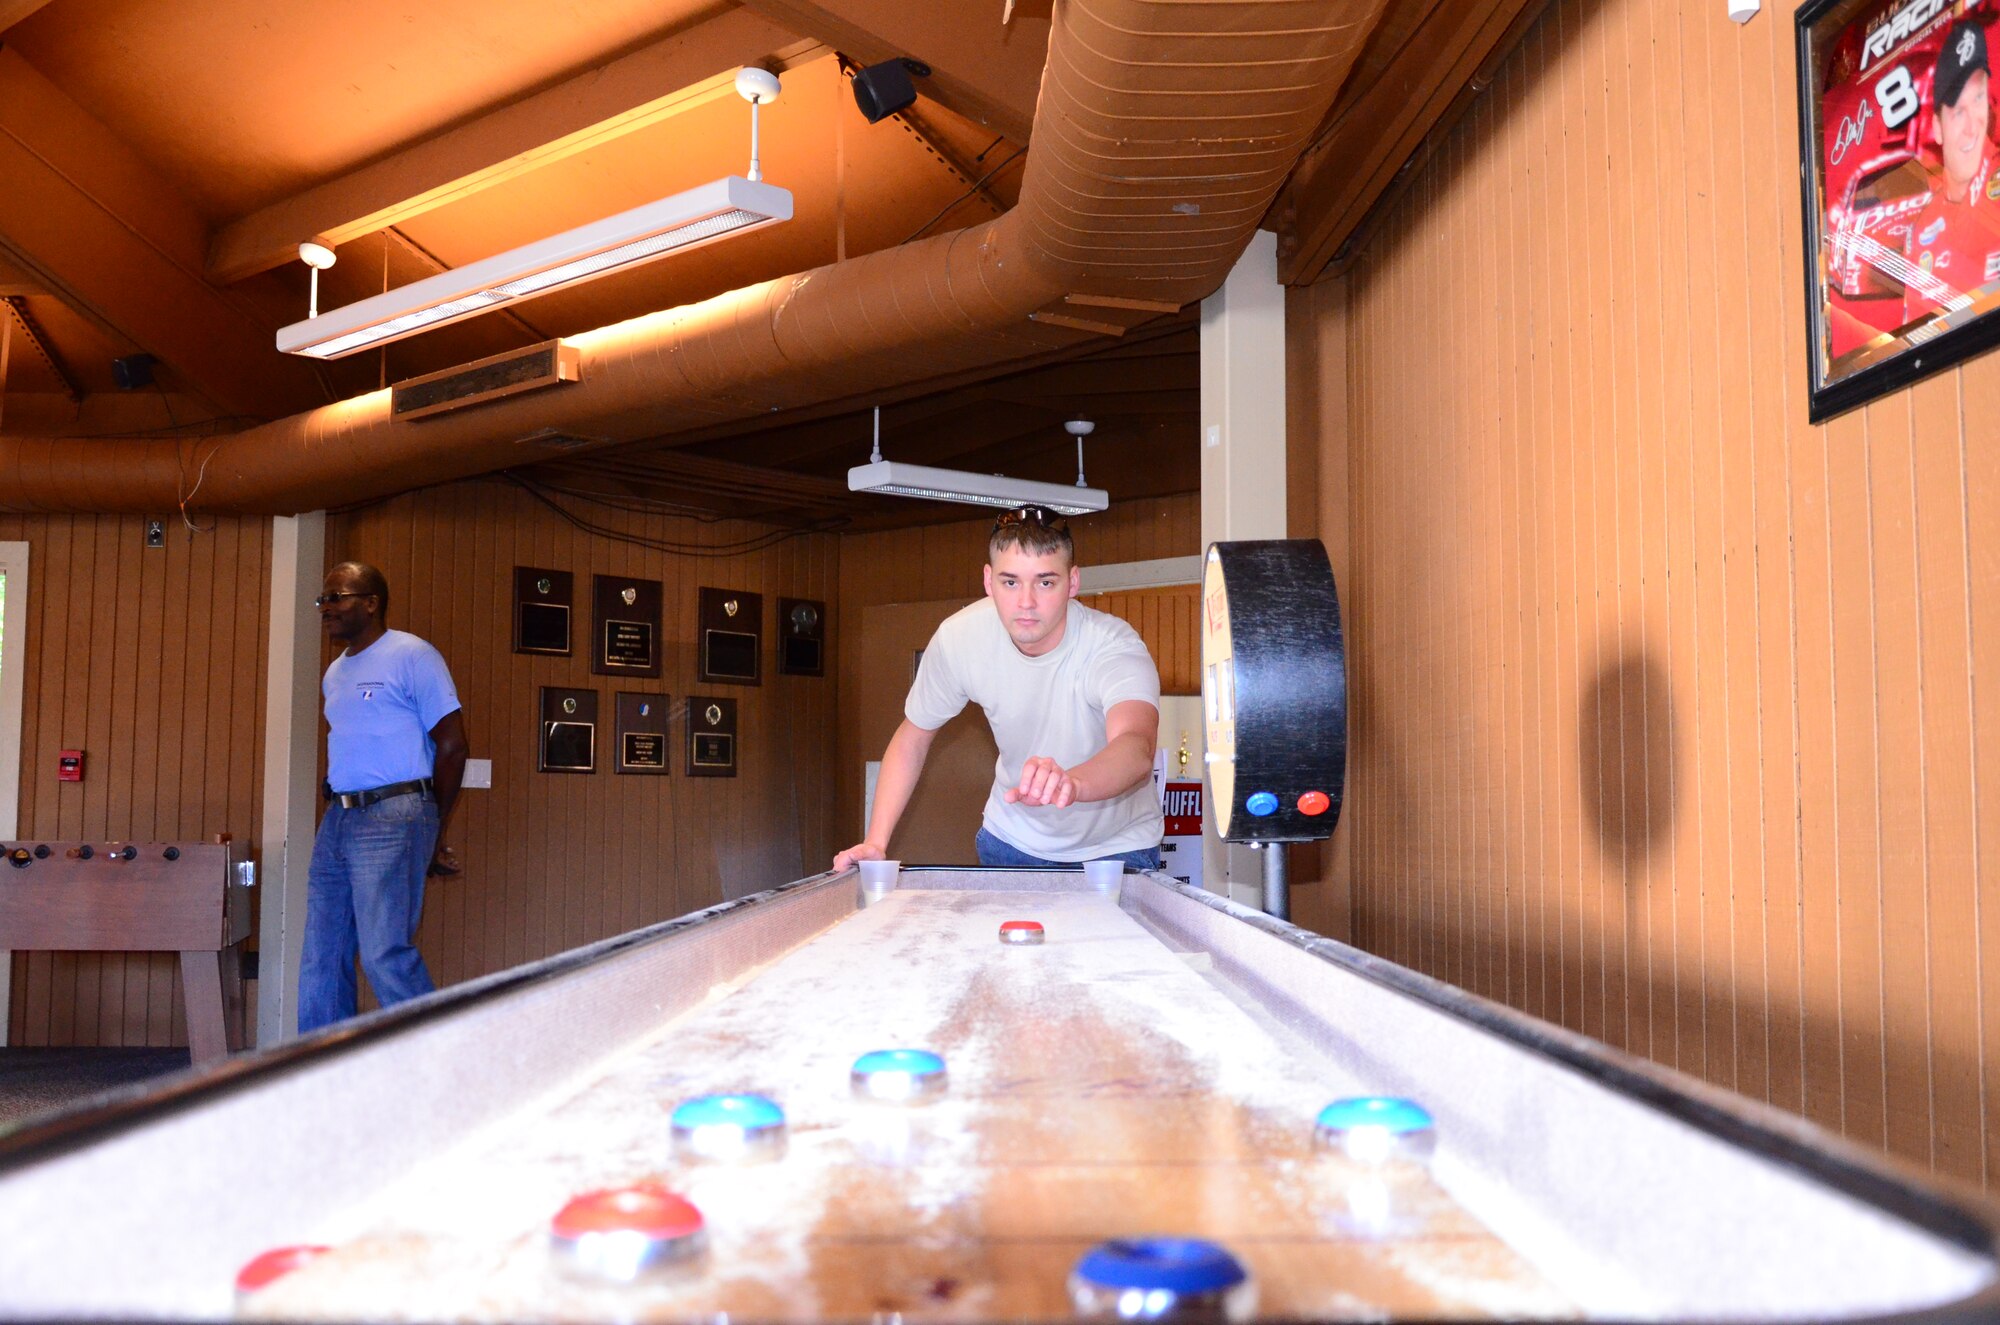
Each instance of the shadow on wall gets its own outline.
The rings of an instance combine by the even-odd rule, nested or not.
[[[1598,672],[1583,696],[1578,735],[1579,777],[1584,806],[1600,846],[1606,856],[1623,856],[1629,866],[1638,863],[1669,836],[1674,808],[1672,785],[1677,728],[1668,678],[1658,664],[1640,652],[1626,652]]]

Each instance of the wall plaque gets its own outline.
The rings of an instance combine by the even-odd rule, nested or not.
[[[573,598],[573,576],[571,572],[535,567],[515,566],[514,571],[514,624],[513,651],[519,653],[568,655],[572,652],[571,629]]]
[[[779,672],[786,675],[824,676],[825,606],[821,601],[790,598],[779,598],[777,628],[779,640],[778,656]]]
[[[540,712],[537,769],[542,772],[593,773],[596,766],[596,737],[599,697],[595,690],[543,686],[540,690]]]
[[[737,773],[737,702],[733,699],[691,695],[687,701],[686,773],[690,776],[709,777],[734,777]]]
[[[658,678],[661,674],[661,586],[659,581],[600,575],[593,576],[594,629],[591,670],[596,674]]]
[[[670,721],[669,696],[664,693],[618,692],[615,697],[615,710],[617,753],[615,768],[620,773],[664,775],[670,772]]]
[[[698,615],[698,677],[701,681],[749,685],[761,685],[762,598],[760,594],[704,587],[699,590]]]

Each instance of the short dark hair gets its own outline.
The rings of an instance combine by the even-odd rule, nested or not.
[[[390,605],[390,592],[386,578],[380,570],[367,563],[349,560],[337,564],[329,571],[348,571],[357,582],[358,591],[379,598],[379,615],[386,621]]]
[[[1075,564],[1074,546],[1065,518],[1039,506],[1025,506],[1002,514],[997,519],[989,539],[989,558],[1014,545],[1033,555],[1044,555],[1055,552],[1063,552],[1071,564]]]

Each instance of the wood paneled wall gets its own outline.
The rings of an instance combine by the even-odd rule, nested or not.
[[[1200,601],[1199,586],[1190,584],[1078,596],[1080,603],[1121,618],[1133,627],[1146,643],[1158,667],[1163,695],[1199,695],[1201,682],[1199,619]]]
[[[1563,0],[1546,15],[1395,209],[1352,279],[1345,332],[1325,293],[1317,322],[1347,355],[1346,436],[1321,437],[1322,482],[1344,507],[1354,745],[1350,792],[1358,938],[1372,950],[1955,1174],[1989,1178],[2000,1169],[2000,699],[2000,355],[1992,354],[1819,428],[1808,425],[1790,6],[1736,27],[1713,0]]]
[[[981,571],[993,522],[989,515],[951,523],[844,536],[841,541],[837,633],[834,650],[840,672],[841,702],[833,802],[841,847],[859,839],[862,810],[862,777],[865,763],[881,756],[880,749],[863,749],[858,730],[860,688],[873,683],[863,674],[858,630],[862,608],[872,605],[962,597],[969,602],[983,593]],[[1106,565],[1200,553],[1200,495],[1191,493],[1116,503],[1107,512],[1070,521],[1080,565]]]
[[[493,789],[464,791],[448,834],[466,866],[461,877],[432,881],[418,942],[439,984],[470,978],[812,873],[835,851],[826,783],[832,758],[835,679],[775,675],[776,598],[783,595],[834,602],[839,540],[824,534],[789,537],[761,550],[731,553],[731,546],[779,532],[764,526],[639,514],[566,501],[593,522],[685,548],[670,552],[585,532],[510,484],[480,480],[414,493],[328,520],[328,558],[371,561],[390,578],[393,626],[427,637],[447,658],[463,704],[473,756],[494,760]],[[681,720],[675,722],[671,776],[639,776],[614,773],[607,754],[617,690],[668,692],[677,706],[691,693],[738,699],[740,775],[732,779],[685,777]],[[592,676],[589,665],[591,583],[596,573],[657,579],[663,583],[664,676],[656,681]],[[705,585],[763,594],[765,682],[755,687],[697,683],[694,647],[697,589]],[[578,598],[573,657],[516,655],[511,650],[512,568],[518,564],[571,570]],[[591,776],[536,773],[539,687],[594,687],[600,694],[600,770]]]
[[[143,520],[132,517],[0,517],[0,539],[30,544],[19,831],[25,839],[194,840],[225,832],[250,841],[259,827],[270,521],[217,518],[199,535],[170,523],[165,549],[145,548]],[[15,953],[8,1040],[15,1045],[173,1045],[187,1043],[174,954]],[[57,752],[67,747],[86,751],[85,778],[80,784],[55,781]]]

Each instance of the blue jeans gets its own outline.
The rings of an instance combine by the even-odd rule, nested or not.
[[[423,901],[426,874],[439,831],[438,809],[433,801],[415,794],[392,797],[355,810],[331,803],[319,827],[309,868],[308,899],[298,1005],[301,1034],[355,1015],[357,1007],[356,952],[380,1005],[389,1006],[432,991],[434,986],[414,939]]]
[[[1057,862],[1033,856],[1013,846],[982,827],[976,835],[975,846],[981,865],[992,867],[1030,867],[1052,869],[1077,868],[1076,862]],[[1161,868],[1161,856],[1157,846],[1098,858],[1119,860],[1137,870],[1157,870]]]

